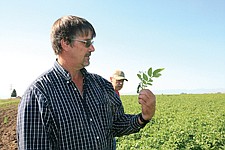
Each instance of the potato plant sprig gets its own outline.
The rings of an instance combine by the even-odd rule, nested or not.
[[[160,68],[153,71],[152,67],[150,67],[147,72],[148,73],[141,71],[140,70],[138,74],[137,75],[138,77],[141,81],[138,86],[137,89],[137,93],[139,93],[143,88],[144,90],[147,86],[151,86],[153,81],[153,78],[157,78],[161,76],[161,73],[160,73],[163,69],[164,71],[164,68]]]

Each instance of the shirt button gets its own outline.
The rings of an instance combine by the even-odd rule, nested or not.
[[[99,136],[95,137],[98,139],[99,139]]]
[[[92,121],[92,119],[90,118],[91,123]]]
[[[68,84],[71,82],[67,81],[67,85]]]

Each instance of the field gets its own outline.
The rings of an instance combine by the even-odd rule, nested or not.
[[[185,94],[181,95],[157,95],[157,110],[155,115],[151,123],[146,126],[141,132],[131,135],[117,138],[117,148],[122,150],[139,149],[147,149],[156,150],[160,149],[171,150],[180,150],[184,149],[201,150],[207,150],[211,149],[216,150],[225,150],[225,94],[210,94],[194,95]],[[138,113],[139,111],[137,102],[136,97],[132,96],[121,96],[126,112],[131,113]]]
[[[148,125],[138,133],[117,138],[117,150],[132,150],[136,149],[153,150],[159,150],[157,149],[168,150],[206,150],[210,149],[215,150],[225,149],[225,94],[183,94],[179,95],[157,95],[157,109],[154,117]],[[0,150],[15,150],[17,142],[16,139],[16,123],[17,107],[19,100],[17,99],[11,99],[7,100],[0,100]],[[126,113],[140,113],[140,107],[137,101],[137,96],[122,96],[121,97]]]
[[[16,131],[16,125],[17,109],[19,101],[19,99],[10,99],[6,100],[0,100],[0,150],[16,150],[17,148]]]

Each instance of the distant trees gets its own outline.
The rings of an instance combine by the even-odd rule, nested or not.
[[[15,89],[14,88],[11,94],[11,97],[17,97],[17,93]]]

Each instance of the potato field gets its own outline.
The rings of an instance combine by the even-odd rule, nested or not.
[[[183,94],[179,95],[157,95],[156,113],[151,122],[143,129],[138,133],[131,135],[117,138],[117,149],[122,150],[138,149],[163,150],[185,150],[183,149],[192,150],[224,150],[225,148],[225,94]],[[137,100],[137,96],[121,96],[126,113],[139,113],[140,109]]]
[[[225,150],[225,94],[181,94],[179,95],[157,95],[157,105],[156,113],[151,122],[143,129],[138,133],[126,136],[116,138],[118,150],[134,150],[138,149],[149,150]],[[0,100],[0,150],[13,150],[17,149],[16,144],[17,144],[16,137],[16,123],[17,107],[19,100],[14,100],[11,99],[7,100]],[[122,95],[121,97],[126,113],[136,114],[140,112],[140,106],[137,101],[137,95]]]

